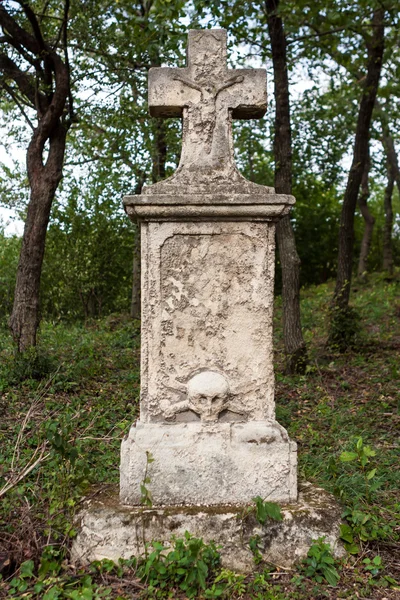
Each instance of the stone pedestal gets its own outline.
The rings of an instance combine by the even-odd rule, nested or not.
[[[300,485],[298,502],[281,506],[283,521],[268,520],[263,526],[257,522],[254,511],[232,505],[147,508],[124,506],[118,501],[118,496],[109,490],[96,494],[92,501],[87,501],[86,506],[79,516],[79,534],[73,545],[72,556],[75,562],[86,563],[95,560],[110,559],[117,562],[119,558],[144,555],[147,544],[154,540],[160,541],[168,546],[172,538],[183,538],[186,531],[206,542],[214,541],[220,548],[222,566],[235,571],[249,573],[255,568],[253,555],[250,548],[250,541],[257,535],[258,549],[264,561],[284,567],[291,567],[306,556],[313,541],[323,536],[330,545],[335,556],[340,557],[346,554],[339,539],[341,509],[332,497],[323,490],[306,483]]]
[[[288,210],[293,199],[254,185],[253,194],[218,195],[212,204],[194,204],[192,194],[182,196],[156,193],[161,187],[149,187],[146,195],[125,198],[128,215],[141,220],[142,266],[142,333],[140,418],[121,445],[121,501],[126,504],[140,504],[140,485],[146,476],[149,480],[148,487],[155,504],[193,504],[248,503],[255,495],[281,502],[292,502],[297,498],[296,447],[275,419],[272,334],[274,270],[274,224],[277,218]],[[251,184],[246,184],[246,192],[251,191]],[[146,458],[150,455],[154,460],[150,464]],[[235,191],[239,192],[242,186],[238,183]]]
[[[178,505],[183,504],[204,505],[249,503],[252,497],[259,496],[278,502],[288,502],[297,500],[296,445],[288,440],[285,430],[277,424],[264,421],[252,421],[245,423],[229,423],[207,424],[193,422],[171,425],[139,422],[131,430],[127,439],[123,442],[121,456],[121,501],[126,505],[140,505],[140,485],[146,470],[150,481],[146,486],[151,492],[154,505]],[[150,451],[154,462],[147,465],[146,451]]]

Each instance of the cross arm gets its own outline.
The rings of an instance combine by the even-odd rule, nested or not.
[[[235,77],[241,79],[240,85],[232,87],[230,107],[232,110],[232,117],[235,119],[256,119],[264,117],[267,107],[267,90],[266,69],[235,69],[228,71],[229,78]],[[227,89],[228,94],[231,90]]]
[[[154,117],[182,117],[183,108],[190,102],[195,102],[199,101],[201,94],[201,88],[190,81],[189,68],[174,68],[156,67],[149,70],[149,86],[148,99],[150,114]]]

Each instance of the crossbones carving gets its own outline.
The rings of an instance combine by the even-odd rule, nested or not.
[[[187,385],[187,399],[168,408],[165,412],[166,419],[170,420],[174,419],[176,414],[187,410],[191,410],[200,416],[202,422],[216,422],[221,412],[228,407],[230,396],[229,384],[223,375],[214,371],[203,371],[193,376],[189,381]]]

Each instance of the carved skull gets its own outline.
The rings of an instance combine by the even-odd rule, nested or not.
[[[187,387],[188,401],[188,405],[191,410],[200,415],[202,422],[216,422],[220,413],[227,407],[229,400],[229,386],[227,381],[223,375],[213,371],[204,371],[192,377],[189,381]]]

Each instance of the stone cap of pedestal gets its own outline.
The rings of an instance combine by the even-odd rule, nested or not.
[[[180,195],[160,194],[148,195],[150,194],[124,196],[124,207],[131,220],[184,219],[249,219],[276,220],[287,214],[295,201],[294,196],[283,194],[275,194],[273,188],[265,188],[266,192],[257,194],[235,193],[231,194],[227,193],[185,194]]]

